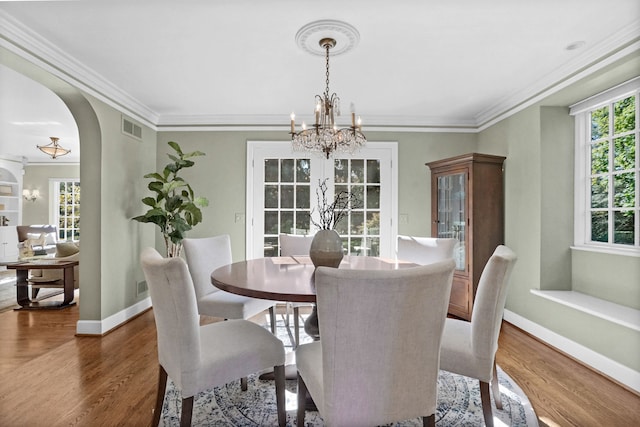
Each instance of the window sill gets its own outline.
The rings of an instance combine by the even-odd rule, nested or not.
[[[531,293],[538,296],[592,315],[629,328],[633,330],[640,331],[640,310],[635,309],[591,296],[586,294],[574,291],[557,291],[530,289]]]
[[[585,245],[575,246],[575,245],[570,247],[571,250],[600,253],[607,254],[627,256],[634,257],[640,257],[640,249],[634,248],[619,248],[599,246],[589,246]]]

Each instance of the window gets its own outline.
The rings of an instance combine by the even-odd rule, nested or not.
[[[316,232],[310,221],[317,203],[316,191],[320,181],[326,178],[329,188],[327,195],[330,201],[340,191],[354,192],[362,204],[336,225],[336,230],[342,238],[345,253],[352,255],[363,255],[393,257],[396,231],[392,219],[396,214],[397,181],[391,167],[397,155],[397,145],[393,143],[371,143],[354,155],[338,159],[325,159],[306,152],[292,152],[291,142],[250,142],[247,147],[247,259],[265,256],[279,256],[279,233],[296,234],[307,234]]]
[[[50,182],[52,198],[52,203],[51,210],[52,214],[51,223],[58,225],[58,241],[78,241],[80,237],[79,225],[80,221],[80,181],[73,179],[52,179]]]
[[[576,245],[582,245],[610,249],[616,251],[640,251],[640,143],[639,124],[640,77],[572,107],[572,114],[576,114],[576,199],[575,208],[576,220],[575,237]]]

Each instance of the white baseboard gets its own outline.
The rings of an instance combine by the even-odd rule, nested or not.
[[[85,321],[81,320],[77,322],[76,334],[81,335],[96,335],[101,336],[120,325],[143,312],[152,306],[150,296],[133,305],[128,307],[121,311],[100,321]]]
[[[554,332],[515,313],[505,309],[504,314],[504,320],[529,333],[544,342],[554,347],[587,365],[635,391],[640,393],[640,373],[584,346]]]

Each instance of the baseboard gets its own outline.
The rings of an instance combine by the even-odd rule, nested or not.
[[[600,354],[588,348],[527,319],[509,310],[504,310],[504,320],[527,332],[542,341],[574,358],[589,367],[609,377],[615,381],[635,392],[640,395],[640,373]]]
[[[94,335],[101,336],[105,334],[142,313],[151,307],[151,301],[150,296],[133,305],[128,307],[121,311],[100,321],[88,321],[80,320],[77,322],[76,335]]]

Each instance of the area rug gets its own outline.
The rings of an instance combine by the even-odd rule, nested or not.
[[[192,426],[227,426],[231,427],[250,426],[277,426],[277,418],[274,385],[272,381],[261,381],[255,374],[248,377],[248,391],[242,392],[238,381],[200,393],[195,397],[192,422]],[[441,370],[438,381],[438,405],[436,415],[436,426],[441,427],[472,427],[484,425],[478,381]],[[503,410],[497,410],[493,403],[494,426],[499,427],[513,426],[522,427],[538,427],[537,418],[527,397],[514,381],[498,367],[498,377],[503,406]],[[160,426],[178,426],[182,399],[180,393],[169,379],[167,387]],[[286,390],[287,426],[295,426],[297,400],[295,380],[286,380]],[[324,425],[320,413],[313,411],[306,411],[305,426],[313,427]],[[291,345],[290,334],[282,320],[277,320],[277,334],[289,349]],[[422,420],[417,418],[393,424],[394,427],[422,426]],[[301,341],[311,341],[305,334]]]

